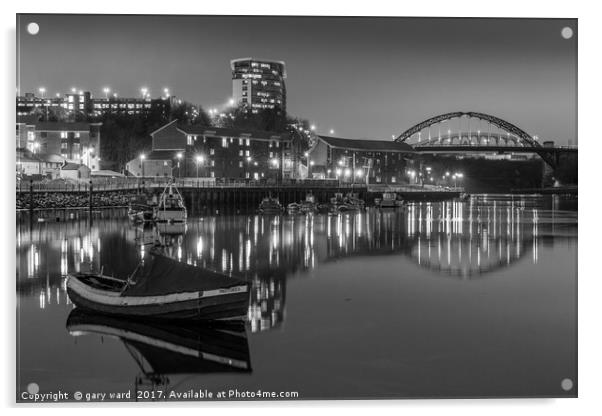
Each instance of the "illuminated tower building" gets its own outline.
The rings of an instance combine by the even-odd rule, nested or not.
[[[286,95],[285,80],[286,76],[285,63],[281,61],[259,60],[252,58],[239,58],[231,61],[232,77],[232,97],[237,104],[241,104],[251,109],[252,113],[257,113],[261,110],[266,109],[276,109],[282,112],[286,112]]]

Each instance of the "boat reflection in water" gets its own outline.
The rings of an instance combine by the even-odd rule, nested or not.
[[[122,341],[127,350],[138,365],[140,372],[135,378],[135,399],[140,391],[166,391],[174,388],[173,378],[177,376],[232,372],[247,373],[252,372],[245,325],[242,321],[233,321],[225,323],[214,323],[194,324],[183,322],[158,323],[149,321],[126,319],[91,313],[76,308],[69,315],[66,325],[69,334],[76,337],[89,335],[114,338]],[[161,398],[150,396],[143,396],[143,398]]]

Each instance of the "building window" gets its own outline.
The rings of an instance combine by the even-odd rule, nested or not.
[[[188,146],[192,146],[193,142],[193,139],[191,135],[188,135],[187,138],[187,142]]]
[[[392,175],[391,180],[392,183],[396,183],[396,178],[397,177],[393,176]]]
[[[60,133],[60,137],[63,138],[67,138],[67,132],[63,131]]]
[[[210,148],[210,155],[214,155],[215,153],[215,149],[214,148]]]
[[[250,173],[248,172],[246,172],[245,177],[247,179],[251,178],[250,177]]]
[[[222,138],[222,147],[227,148],[228,146],[227,138]]]
[[[246,139],[246,145],[249,146],[250,146],[250,139]]]
[[[210,164],[213,168],[215,165],[215,161],[213,160],[211,160],[211,164]]]
[[[213,178],[215,177],[215,172],[213,171],[210,172],[210,177]]]
[[[242,150],[239,151],[239,156],[243,156],[244,155],[244,151]]]
[[[243,168],[243,161],[239,161],[239,168]]]
[[[75,134],[75,138],[80,138],[80,132],[76,132]]]
[[[248,150],[245,151],[245,156],[248,156],[246,157],[250,156],[250,151]]]
[[[243,139],[239,138],[238,141],[239,139],[239,146],[243,146]]]

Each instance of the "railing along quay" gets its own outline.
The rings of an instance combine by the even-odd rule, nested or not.
[[[358,183],[345,183],[334,180],[285,180],[281,181],[243,180],[209,180],[185,178],[173,180],[176,186],[183,189],[190,188],[224,189],[241,188],[267,189],[290,188],[326,189],[339,188],[346,190],[355,189],[365,189],[367,185]],[[164,188],[170,180],[152,180],[137,178],[132,180],[95,181],[87,182],[81,181],[76,183],[36,182],[19,181],[16,186],[16,192],[88,192],[92,186],[93,192],[134,190]]]

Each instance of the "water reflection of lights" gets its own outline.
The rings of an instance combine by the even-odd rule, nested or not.
[[[546,236],[562,214],[557,212],[549,219],[548,212],[519,203],[494,201],[487,204],[471,202],[420,203],[410,204],[406,210],[370,210],[360,213],[342,213],[335,215],[307,215],[275,217],[247,216],[227,216],[192,219],[185,234],[169,236],[171,256],[175,259],[235,276],[242,276],[253,282],[254,288],[249,317],[257,331],[280,323],[284,314],[284,293],[287,275],[297,271],[310,269],[336,258],[374,254],[408,256],[419,266],[447,275],[475,277],[509,265],[531,251],[533,264],[539,261],[541,227],[545,227]],[[105,266],[112,270],[111,259],[118,259],[129,271],[147,251],[148,242],[154,242],[153,230],[135,230],[114,219],[106,223],[96,223],[92,228],[63,224],[48,224],[39,230],[22,229],[19,234],[20,274],[40,297],[40,307],[69,302],[65,292],[66,273]],[[123,258],[125,244],[129,244],[131,258]]]

